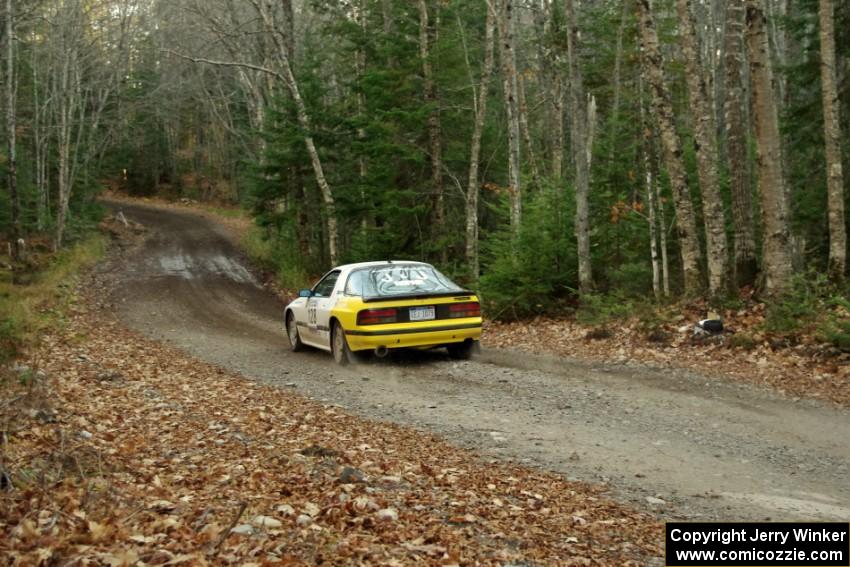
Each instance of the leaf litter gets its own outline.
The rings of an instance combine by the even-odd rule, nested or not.
[[[802,334],[793,341],[769,332],[759,331],[764,321],[764,304],[753,303],[744,309],[722,311],[722,317],[725,323],[741,330],[757,329],[746,334],[747,340],[744,346],[737,346],[731,333],[700,339],[693,336],[694,323],[705,316],[704,305],[683,306],[679,312],[647,334],[646,323],[637,316],[600,326],[582,325],[572,318],[538,317],[532,320],[506,322],[486,321],[483,343],[490,347],[616,364],[646,364],[654,367],[683,369],[707,376],[714,376],[767,388],[793,399],[812,399],[850,408],[850,354],[823,344],[813,333]]]
[[[474,452],[456,448],[439,437],[394,424],[365,420],[284,389],[263,385],[194,359],[176,349],[134,333],[84,300],[73,309],[64,328],[49,335],[26,362],[40,373],[27,384],[10,383],[2,390],[2,473],[8,480],[0,492],[0,554],[10,565],[312,565],[316,564],[433,565],[634,565],[659,562],[663,526],[654,517],[613,502],[602,487],[569,481],[560,475],[506,463],[489,462]]]

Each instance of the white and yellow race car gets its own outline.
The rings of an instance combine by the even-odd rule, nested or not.
[[[300,351],[305,345],[331,352],[340,365],[357,360],[359,354],[374,352],[379,358],[387,355],[389,349],[446,347],[452,358],[468,359],[476,347],[481,335],[482,322],[479,299],[475,294],[457,285],[429,264],[411,261],[382,261],[343,265],[328,272],[310,289],[300,290],[299,297],[285,307],[284,318],[287,334],[293,351]]]

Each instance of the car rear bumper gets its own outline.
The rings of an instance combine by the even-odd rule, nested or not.
[[[362,328],[346,331],[346,336],[350,350],[354,351],[372,349],[379,347],[394,348],[423,347],[462,342],[466,340],[479,340],[481,335],[481,321],[472,323],[461,323],[411,327],[399,329],[368,329]]]

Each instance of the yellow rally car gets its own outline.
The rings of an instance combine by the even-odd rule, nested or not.
[[[306,345],[331,352],[337,363],[343,365],[358,358],[358,354],[373,352],[379,357],[386,356],[389,349],[446,347],[452,358],[469,359],[481,335],[482,321],[479,300],[475,294],[458,286],[429,264],[410,261],[382,261],[343,265],[330,271],[310,289],[301,290],[298,297],[285,307],[284,318],[287,334],[293,351],[299,351]]]

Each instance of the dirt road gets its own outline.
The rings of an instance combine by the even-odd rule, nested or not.
[[[456,444],[477,449],[484,459],[513,459],[583,480],[608,485],[614,498],[654,511],[664,519],[773,520],[850,518],[850,412],[803,401],[792,402],[762,390],[680,371],[656,370],[638,364],[594,365],[485,349],[478,359],[468,362],[453,362],[441,353],[407,354],[344,369],[335,366],[330,356],[320,352],[290,353],[281,322],[283,304],[261,287],[227,234],[212,222],[191,214],[120,204],[126,216],[147,226],[150,236],[140,249],[110,264],[117,287],[107,300],[130,327],[178,346],[195,356],[262,381],[290,388],[365,417],[402,423],[442,434]]]

